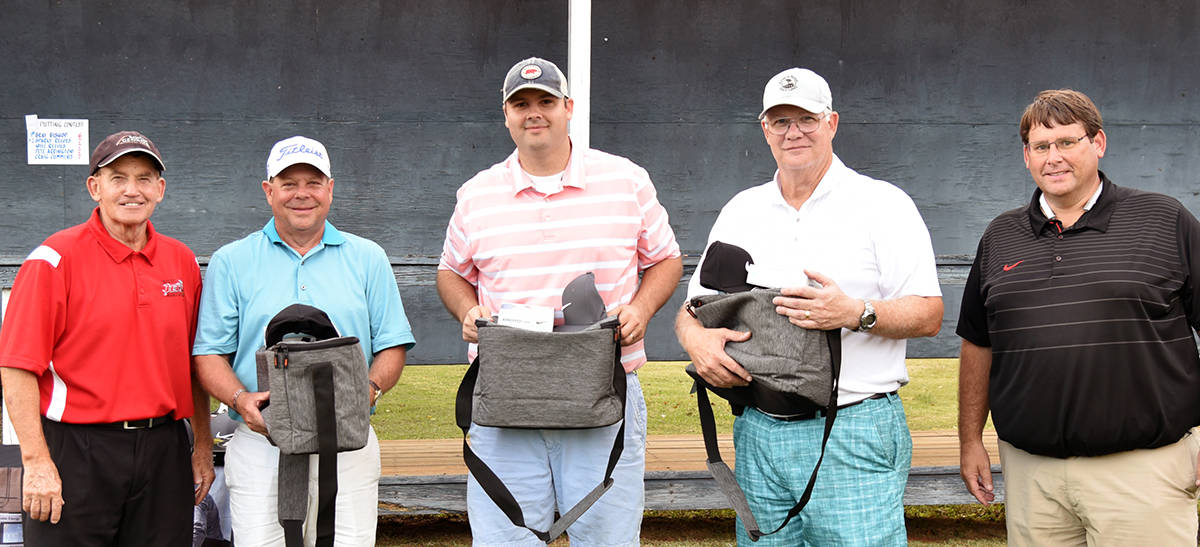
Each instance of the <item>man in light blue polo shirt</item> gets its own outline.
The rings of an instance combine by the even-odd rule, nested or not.
[[[239,544],[261,546],[284,545],[284,533],[277,516],[278,450],[268,442],[260,408],[268,402],[269,393],[257,390],[255,351],[263,345],[266,325],[279,311],[297,302],[324,310],[341,335],[359,337],[368,361],[371,405],[398,381],[405,362],[406,350],[415,343],[388,258],[382,248],[372,241],[340,231],[327,221],[334,185],[326,147],[314,140],[298,136],[275,143],[267,162],[267,178],[261,185],[274,216],[261,230],[221,247],[212,257],[206,273],[194,350],[198,378],[207,391],[232,409],[240,423],[226,450],[225,476],[230,495],[233,533]],[[339,453],[335,540],[337,545],[374,545],[380,463],[378,442],[372,430],[367,446],[359,450]],[[316,488],[310,488],[309,510],[304,535],[315,538]],[[309,480],[317,480],[315,462]]]

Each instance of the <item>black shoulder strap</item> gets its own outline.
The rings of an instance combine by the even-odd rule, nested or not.
[[[790,520],[800,513],[810,500],[835,420],[838,408],[837,398],[840,373],[841,349],[840,329],[826,332],[831,360],[831,372],[832,376],[831,389],[825,412],[825,423],[821,446],[821,453],[801,497],[789,512],[781,524],[774,531],[763,533],[759,527],[742,489],[736,480],[734,473],[722,459],[717,441],[715,421],[707,393],[708,384],[694,374],[699,416],[707,455],[707,466],[718,486],[728,499],[735,510],[752,541],[756,541],[761,537],[776,533],[785,527]]]
[[[529,527],[525,522],[523,513],[518,502],[502,481],[473,451],[467,441],[472,415],[472,400],[480,361],[478,355],[468,369],[459,387],[456,398],[456,423],[464,433],[463,450],[464,460],[470,472],[492,500],[505,514],[514,525],[528,529],[540,540],[549,543],[559,536],[610,488],[614,482],[611,476],[623,450],[625,425],[624,418],[616,434],[603,479],[601,483],[550,526],[546,532]],[[614,358],[613,387],[625,409],[627,386],[624,368],[620,361],[621,352],[618,347]]]
[[[337,443],[338,436],[335,407],[334,371],[332,363],[322,362],[310,366],[315,403],[318,446],[318,508],[316,524],[316,547],[333,547],[334,541],[336,496],[338,488],[337,473],[338,448]],[[290,501],[283,495],[279,496],[279,520],[284,531],[286,547],[303,547],[303,521],[307,497],[309,456],[292,456],[280,454],[279,488],[299,488],[301,495]],[[287,507],[284,503],[292,503],[296,507]]]

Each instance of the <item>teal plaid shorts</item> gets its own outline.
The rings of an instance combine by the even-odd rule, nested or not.
[[[912,444],[902,403],[896,394],[884,398],[869,400],[838,412],[810,502],[783,530],[752,543],[739,518],[737,525],[738,544],[759,546],[844,545],[907,545],[903,498],[911,461]],[[821,418],[789,422],[775,419],[749,408],[734,422],[735,474],[762,531],[769,532],[777,528],[802,495],[820,452],[825,420]]]

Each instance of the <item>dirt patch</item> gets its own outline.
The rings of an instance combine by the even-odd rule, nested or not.
[[[944,506],[945,507],[908,508],[906,518],[909,540],[925,542],[956,542],[961,540],[1000,539],[1006,538],[1002,509],[965,506]],[[643,519],[641,540],[660,545],[689,545],[733,542],[735,521],[732,510],[717,511],[650,511]],[[413,545],[436,546],[470,545],[471,537],[467,517],[462,514],[386,516],[380,518],[378,530],[378,545]],[[565,537],[552,545],[567,545]]]

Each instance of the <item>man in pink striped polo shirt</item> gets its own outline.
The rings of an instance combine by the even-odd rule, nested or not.
[[[578,275],[592,271],[609,315],[619,315],[622,359],[628,377],[624,450],[612,475],[615,485],[568,529],[573,545],[637,545],[644,502],[643,487],[646,409],[635,371],[647,361],[642,340],[651,316],[669,299],[683,271],[678,243],[646,171],[629,160],[592,149],[573,148],[567,129],[573,110],[564,75],[552,62],[532,57],[511,67],[501,91],[506,125],[517,148],[507,159],[477,174],[457,191],[457,204],[448,227],[437,279],[438,292],[449,312],[461,322],[463,338],[469,343],[468,359],[475,358],[477,337],[475,318],[489,317],[505,303],[561,308],[562,289]],[[472,449],[492,467],[520,504],[528,526],[543,530],[551,524],[555,507],[564,514],[602,479],[617,425],[589,430],[520,430],[470,426]],[[471,477],[468,482],[468,513],[475,545],[542,545],[529,530],[514,525]]]

